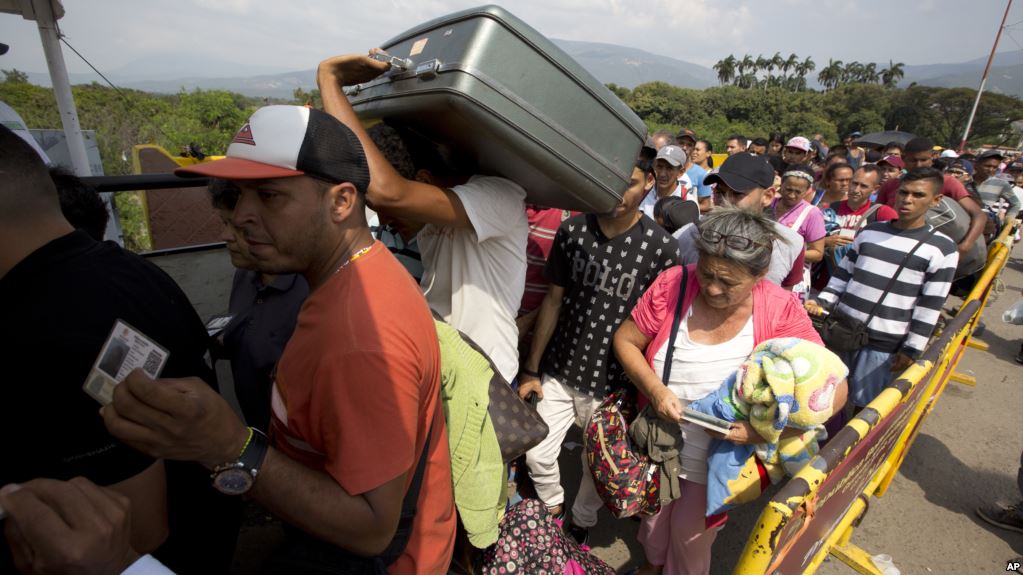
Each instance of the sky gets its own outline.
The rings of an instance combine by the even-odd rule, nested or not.
[[[909,65],[959,62],[987,56],[1006,4],[1003,0],[978,0],[968,5],[952,0],[773,0],[751,1],[656,0],[516,0],[502,5],[544,34],[553,38],[619,44],[708,66],[727,55],[788,53],[813,57],[819,71],[829,58],[886,64],[891,60]],[[480,4],[461,0],[378,0],[374,2],[339,0],[63,0],[66,14],[59,24],[68,42],[105,73],[115,72],[140,61],[149,73],[180,76],[180,70],[203,70],[205,59],[234,62],[241,75],[311,69],[322,59],[337,54],[364,51],[426,20]],[[0,57],[0,68],[45,73],[46,65],[35,24],[16,15],[0,14],[0,41],[11,45],[11,51]],[[1023,50],[1023,4],[1019,2],[1010,13],[999,51]],[[70,72],[88,72],[87,65],[65,48],[65,58]]]

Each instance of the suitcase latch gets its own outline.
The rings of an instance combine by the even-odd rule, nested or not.
[[[418,64],[415,69],[415,75],[422,80],[427,81],[436,78],[438,72],[441,66],[441,62],[437,59],[432,59]]]

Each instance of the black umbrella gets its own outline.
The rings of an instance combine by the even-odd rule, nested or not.
[[[884,131],[866,134],[856,139],[853,143],[854,145],[875,148],[884,148],[889,142],[896,142],[903,146],[910,140],[917,136],[908,132],[898,131]]]

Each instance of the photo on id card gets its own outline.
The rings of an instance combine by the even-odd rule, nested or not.
[[[158,378],[170,354],[167,350],[122,320],[118,319],[102,348],[96,361],[83,387],[84,391],[103,405],[111,403],[114,388],[134,369],[141,368],[149,377]]]

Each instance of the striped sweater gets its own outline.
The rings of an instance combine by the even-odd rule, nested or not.
[[[891,352],[901,352],[914,359],[920,355],[930,338],[950,288],[958,261],[957,245],[940,231],[928,236],[934,228],[929,225],[910,230],[901,230],[889,222],[877,222],[866,227],[857,235],[850,249],[819,298],[827,307],[839,310],[854,318],[865,321],[899,266],[920,239],[924,240],[900,273],[890,290],[879,304],[868,326],[871,348]]]

